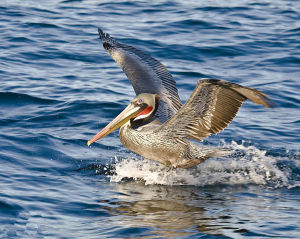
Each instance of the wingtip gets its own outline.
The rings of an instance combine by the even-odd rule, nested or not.
[[[275,108],[277,106],[275,102],[271,100],[267,94],[263,92],[255,90],[255,91],[259,93],[257,93],[261,101],[259,102],[257,102],[253,101],[256,103],[266,106],[268,108]]]
[[[100,27],[98,27],[98,32],[100,39],[103,39],[104,35],[104,33]]]
[[[114,42],[115,40],[107,33],[103,32],[101,28],[99,26],[98,28],[99,38],[100,38],[102,42]]]
[[[267,97],[265,100],[265,101],[267,105],[265,105],[269,108],[276,108],[277,106],[277,104],[273,101]]]

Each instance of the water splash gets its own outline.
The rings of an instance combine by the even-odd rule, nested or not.
[[[210,159],[199,165],[190,169],[169,169],[155,162],[145,159],[140,159],[135,157],[115,161],[115,174],[109,176],[112,182],[120,182],[127,179],[131,179],[139,181],[143,181],[147,184],[175,185],[194,185],[198,186],[217,185],[223,184],[230,185],[242,185],[246,184],[267,185],[275,187],[281,187],[285,186],[290,187],[289,177],[291,173],[289,167],[280,167],[280,164],[288,158],[277,156],[272,156],[265,151],[253,146],[245,146],[245,143],[239,144],[233,141],[231,144],[225,146],[232,149],[233,154],[223,158]]]

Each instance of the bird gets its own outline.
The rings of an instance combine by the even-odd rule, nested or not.
[[[229,155],[229,149],[224,147],[211,147],[198,144],[194,141],[201,141],[212,134],[216,134],[224,130],[234,118],[244,101],[248,99],[253,102],[270,108],[274,105],[271,99],[261,91],[223,80],[211,78],[203,78],[199,80],[192,94],[185,104],[181,103],[175,81],[170,73],[163,64],[146,53],[131,46],[120,42],[98,28],[98,32],[104,48],[119,65],[133,86],[136,96],[122,112],[104,128],[87,142],[88,146],[111,133],[119,128],[119,135],[121,143],[130,150],[146,158],[160,163],[170,168],[189,168],[195,166],[209,158]]]

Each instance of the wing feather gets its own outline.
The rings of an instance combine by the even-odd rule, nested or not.
[[[270,107],[272,106],[272,101],[263,92],[236,84],[216,79],[200,79],[190,98],[188,100],[176,114],[172,118],[156,129],[159,132],[164,132],[171,137],[177,138],[180,140],[187,137],[202,141],[202,138],[207,137],[211,134],[216,134],[225,129],[236,115],[240,107],[245,100],[249,99],[255,103]]]
[[[160,97],[160,104],[156,114],[163,123],[174,115],[182,106],[177,90],[175,81],[164,65],[149,55],[131,46],[118,42],[108,34],[104,32],[99,28],[98,30],[100,38],[103,43],[103,47],[107,50],[112,57],[120,66],[132,84],[136,94],[147,93],[158,94]]]

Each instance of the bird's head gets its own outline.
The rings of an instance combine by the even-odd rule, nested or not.
[[[160,99],[159,95],[147,93],[142,93],[135,97],[125,109],[112,121],[104,128],[91,139],[87,142],[88,146],[98,140],[106,136],[114,131],[129,121],[131,124],[138,125],[143,123],[149,120],[154,114],[158,106]]]

